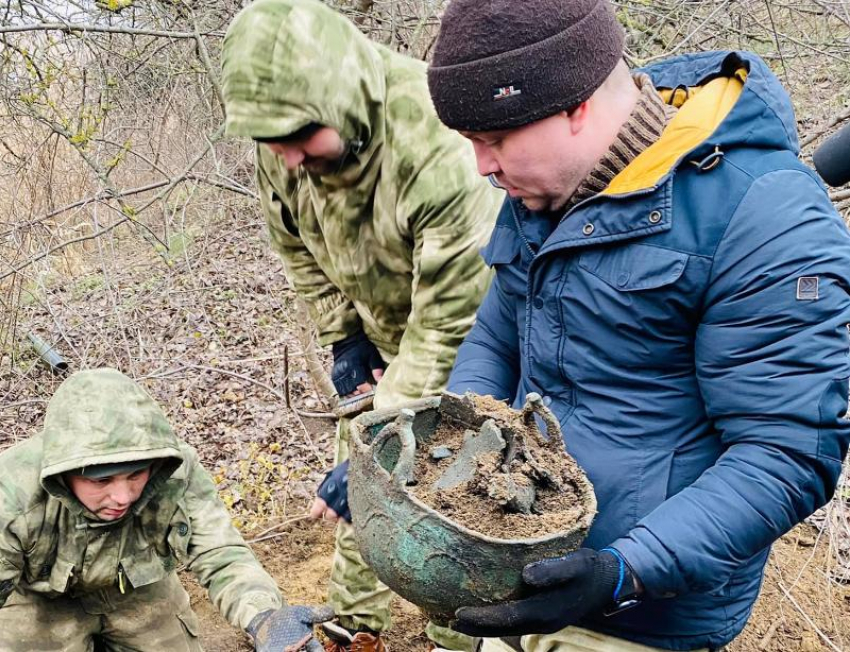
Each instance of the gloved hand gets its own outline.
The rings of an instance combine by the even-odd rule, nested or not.
[[[363,331],[359,332],[331,345],[334,359],[331,378],[335,388],[341,397],[347,396],[355,391],[360,385],[369,384],[380,379],[381,372],[385,369],[385,364],[379,352],[372,342],[368,339]]]
[[[327,473],[324,479],[317,490],[318,499],[314,503],[310,513],[311,518],[318,518],[323,517],[327,509],[331,509],[340,518],[350,523],[351,519],[347,496],[347,492],[349,461],[346,460]]]
[[[523,582],[538,591],[526,599],[483,607],[463,607],[456,611],[456,620],[450,625],[455,630],[471,636],[495,637],[553,633],[576,623],[587,615],[599,612],[609,606],[618,610],[638,603],[630,599],[628,606],[624,598],[636,596],[634,575],[620,554],[609,548],[599,551],[583,548],[566,556],[527,564],[523,570]]]
[[[246,631],[252,638],[256,652],[296,652],[303,649],[309,652],[322,652],[323,646],[313,636],[313,625],[333,619],[335,614],[332,608],[328,606],[314,608],[303,606],[285,606],[279,609],[262,612],[253,618]]]

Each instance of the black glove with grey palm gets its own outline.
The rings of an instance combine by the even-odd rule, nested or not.
[[[351,515],[348,503],[347,492],[349,460],[345,460],[328,472],[317,490],[317,495],[341,518],[350,524],[351,521]]]
[[[599,551],[583,548],[566,556],[527,564],[523,570],[523,580],[534,593],[525,599],[485,607],[464,607],[457,610],[456,619],[451,625],[452,629],[472,636],[489,637],[518,636],[529,634],[549,634],[575,624],[587,615],[602,613],[609,615],[637,604],[634,575],[626,562],[618,552],[609,548]]]
[[[332,382],[340,397],[344,397],[355,391],[360,384],[367,383],[374,384],[373,369],[385,369],[385,364],[377,348],[367,337],[362,330],[353,335],[332,344],[332,349],[334,362],[331,374]]]
[[[276,610],[268,610],[255,616],[245,631],[253,638],[255,652],[296,652],[303,649],[309,652],[321,652],[324,648],[313,636],[313,625],[333,619],[335,614],[332,608],[327,606],[313,608],[304,606],[285,606]]]

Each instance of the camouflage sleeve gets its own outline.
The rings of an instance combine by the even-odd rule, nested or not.
[[[231,624],[244,630],[256,614],[269,609],[279,608],[284,602],[273,578],[266,572],[240,534],[231,523],[231,518],[219,496],[211,477],[201,465],[194,450],[184,447],[188,470],[188,486],[185,496],[191,533],[185,559],[181,559],[208,591],[211,601]]]
[[[376,391],[375,407],[384,408],[437,393],[444,388],[459,346],[474,322],[475,313],[489,286],[492,272],[484,263],[478,251],[488,242],[501,197],[467,166],[448,179],[441,169],[424,170],[409,188],[407,203],[414,243],[414,275],[411,313],[396,356],[389,365]]]
[[[24,562],[23,547],[19,539],[13,532],[13,518],[0,507],[0,607],[1,609],[19,582],[23,572]]]
[[[274,156],[258,145],[256,157],[257,185],[264,214],[268,225],[272,248],[281,256],[286,277],[299,296],[304,301],[317,328],[319,345],[325,346],[353,334],[363,327],[353,304],[326,276],[299,236],[298,221],[288,199],[295,194],[296,180],[289,177],[285,180],[288,186],[285,193],[277,192],[269,178],[268,169],[276,163],[267,157]]]

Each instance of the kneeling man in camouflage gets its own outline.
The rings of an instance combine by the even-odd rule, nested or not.
[[[292,649],[322,650],[312,636],[312,623],[332,618],[331,609],[286,606],[273,579],[267,574],[233,525],[209,475],[202,467],[195,451],[176,437],[159,406],[132,380],[110,368],[76,372],[60,386],[48,405],[43,431],[0,454],[0,650],[7,652],[90,652],[94,650],[153,652],[193,652],[201,650],[197,619],[175,571],[183,563],[208,591],[211,600],[230,623],[250,633],[257,651]]]

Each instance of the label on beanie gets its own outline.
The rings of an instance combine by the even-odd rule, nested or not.
[[[510,85],[495,87],[493,90],[493,100],[496,101],[503,100],[511,97],[520,95],[522,92],[520,87],[516,84],[508,84]]]

